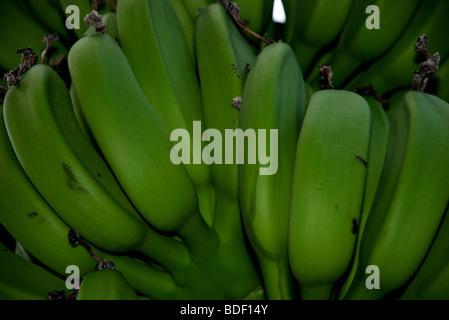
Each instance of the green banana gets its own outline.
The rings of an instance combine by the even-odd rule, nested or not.
[[[378,186],[369,215],[364,228],[360,244],[357,271],[344,299],[380,299],[404,285],[418,269],[431,245],[433,239],[440,224],[449,199],[449,128],[447,124],[449,120],[449,104],[434,96],[416,91],[411,91],[405,94],[391,121],[385,160]]]
[[[73,248],[67,239],[70,228],[47,203],[29,180],[19,163],[10,142],[4,123],[2,109],[0,125],[0,174],[2,178],[2,184],[0,184],[0,222],[23,247],[29,253],[38,261],[61,276],[67,276],[66,268],[73,264],[79,268],[81,277],[94,269],[95,262],[84,248],[80,247]],[[117,270],[121,271],[129,282],[140,292],[153,297],[164,299],[175,297],[176,291],[176,286],[171,276],[164,272],[150,268],[144,264],[128,256],[107,254],[96,248],[92,248],[96,254],[114,263]]]
[[[175,12],[177,16],[183,30],[184,36],[187,42],[188,47],[195,67],[196,67],[195,49],[195,45],[194,34],[195,25],[194,21],[187,10],[182,0],[168,0],[168,1]]]
[[[359,222],[367,171],[365,163],[368,157],[371,121],[369,104],[359,95],[350,91],[334,90],[323,90],[314,93],[310,99],[298,141],[291,194],[291,205],[289,223],[289,261],[294,275],[300,286],[302,299],[330,299],[335,284],[343,275],[350,264],[356,241],[357,232],[356,227]]]
[[[40,266],[29,261],[17,255],[0,242],[0,300],[46,300],[48,291],[53,290],[61,291],[66,290],[65,281],[49,271]]]
[[[184,128],[189,133],[191,154],[188,158],[189,163],[183,162],[196,188],[200,210],[209,227],[213,224],[214,214],[214,190],[209,167],[202,159],[202,151],[205,143],[197,144],[194,140],[196,133],[194,122],[205,123],[202,108],[201,93],[196,72],[181,25],[169,3],[165,0],[130,0],[118,2],[117,16],[120,39],[120,46],[126,56],[143,91],[168,134]],[[203,129],[197,133],[202,135]],[[174,144],[179,142],[175,139]]]
[[[333,68],[334,74],[334,87],[337,89],[342,88],[345,82],[365,63],[369,63],[378,58],[388,51],[405,31],[417,10],[419,4],[422,0],[399,0],[395,1],[383,0],[357,0],[354,4],[339,38],[337,46],[328,63]],[[378,20],[379,24],[379,29],[368,29],[366,24]],[[373,5],[379,9],[366,13],[366,11],[371,9]]]
[[[251,155],[244,156],[246,162],[238,164],[240,202],[245,229],[260,265],[266,293],[268,299],[292,299],[294,295],[293,284],[288,262],[287,245],[287,237],[291,179],[294,163],[296,144],[306,107],[306,94],[301,71],[290,45],[279,42],[265,47],[258,55],[245,84],[239,118],[239,127],[244,135],[249,130],[256,130],[259,135],[257,145],[259,161],[250,162]],[[270,152],[270,159],[261,159],[261,154],[266,157],[266,152]],[[265,131],[266,146],[261,134]],[[236,144],[240,149],[245,141]],[[249,141],[248,147],[257,143]],[[268,135],[265,130],[271,130]],[[246,149],[251,153],[250,148]]]
[[[85,275],[82,280],[80,286],[76,300],[138,300],[138,296],[135,290],[126,280],[122,273],[116,270],[102,270],[100,271],[93,271]]]
[[[298,0],[294,9],[295,18],[295,24],[293,36],[291,40],[292,46],[298,59],[298,62],[305,74],[309,73],[309,68],[320,54],[320,52],[333,42],[341,32],[353,5],[354,0],[333,1],[320,0],[316,1],[312,0]]]
[[[243,88],[247,78],[248,71],[253,65],[256,58],[255,52],[234,24],[221,4],[215,3],[204,8],[200,13],[196,22],[195,35],[199,78],[201,87],[206,129],[217,129],[223,138],[227,129],[236,129],[238,125],[239,110],[232,107],[233,99],[242,96]],[[210,168],[216,195],[214,228],[222,241],[227,242],[239,239],[243,236],[238,195],[238,167],[236,163],[226,164],[220,159],[220,163],[211,163]],[[225,144],[221,148],[221,154],[225,155]]]
[[[140,87],[122,50],[108,35],[96,34],[81,39],[72,47],[69,56],[69,67],[74,86],[87,122],[104,156],[128,197],[148,223],[157,230],[176,235],[181,239],[180,248],[161,248],[167,257],[163,260],[154,259],[171,272],[178,286],[177,297],[216,298],[240,299],[246,296],[260,284],[237,269],[242,263],[234,263],[232,247],[220,245],[214,230],[208,226],[199,211],[197,197],[194,186],[183,164],[176,165],[171,162],[170,153],[173,145]]]
[[[368,153],[366,179],[363,198],[362,207],[358,224],[358,228],[356,245],[350,271],[345,280],[342,287],[339,291],[339,296],[344,296],[344,295],[352,280],[356,271],[361,235],[363,231],[377,188],[384,161],[389,131],[389,123],[390,121],[381,103],[372,94],[364,96],[370,108],[371,119],[369,152]]]
[[[76,265],[80,268],[80,272],[84,273],[94,268],[94,264],[85,250],[81,248],[72,248],[67,239],[69,228],[56,214],[39,193],[26,175],[17,159],[9,139],[5,126],[2,107],[0,126],[0,173],[2,180],[0,187],[0,202],[2,210],[0,210],[0,222],[17,241],[34,257],[49,268],[63,276],[68,265]]]
[[[239,109],[231,107],[234,98],[242,96],[249,69],[253,66],[256,56],[254,49],[239,31],[221,4],[214,3],[201,10],[195,26],[196,53],[205,119],[205,129],[217,130],[222,137],[226,137],[226,130],[234,130],[238,128]],[[225,164],[220,158],[219,163],[211,163],[210,167],[212,179],[215,187],[215,217],[213,227],[222,244],[231,248],[234,253],[235,264],[241,264],[239,270],[249,278],[259,279],[246,247],[246,238],[241,219],[238,190],[238,167],[237,163]],[[225,155],[225,147],[223,143],[220,154]]]
[[[404,292],[399,299],[404,300],[449,300],[449,293],[447,289],[449,284],[449,260],[447,256],[449,241],[449,206],[445,214],[441,225],[437,233],[430,249],[423,263],[406,288]]]
[[[47,65],[36,65],[26,72],[17,86],[9,88],[4,104],[5,122],[14,151],[26,174],[45,199],[64,221],[79,232],[90,242],[102,249],[114,252],[122,252],[132,250],[140,251],[156,259],[156,255],[166,256],[159,241],[176,244],[169,238],[161,236],[147,226],[127,198],[107,165],[81,130],[74,115],[69,92],[55,71]]]
[[[432,55],[437,51],[441,58],[445,57],[449,55],[449,44],[446,36],[449,29],[449,21],[446,15],[449,9],[449,2],[444,0],[432,1],[424,1],[420,3],[416,14],[407,26],[404,32],[392,48],[379,59],[370,65],[368,69],[363,72],[361,77],[355,85],[372,85],[381,96],[387,94],[390,90],[406,86],[411,86],[413,78],[413,71],[419,68],[416,58],[417,54],[413,48],[419,36],[423,34],[427,35],[429,39],[429,48]]]
[[[69,53],[69,67],[75,89],[85,118],[103,154],[123,189],[142,216],[154,227],[164,232],[180,231],[188,223],[198,223],[198,228],[195,232],[204,231],[207,226],[198,214],[197,198],[190,178],[183,165],[175,165],[170,161],[171,142],[140,87],[124,54],[115,41],[107,35],[97,34],[79,39]]]

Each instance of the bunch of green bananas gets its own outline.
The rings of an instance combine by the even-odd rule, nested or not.
[[[284,299],[449,299],[448,217],[449,195],[449,92],[447,88],[449,45],[444,36],[449,24],[445,17],[449,2],[424,0],[366,1],[283,0],[287,21],[281,25],[272,21],[273,0],[109,0],[0,0],[2,46],[0,65],[4,75],[0,128],[0,299],[156,300],[193,299]],[[418,60],[417,44],[425,45],[426,59],[441,65],[441,72],[431,75]],[[368,29],[368,22],[375,21],[380,14],[380,28]],[[425,79],[418,88],[411,86],[421,74]],[[79,16],[80,28],[69,28],[69,21],[75,25]]]

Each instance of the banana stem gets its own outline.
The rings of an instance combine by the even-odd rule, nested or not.
[[[102,256],[109,260],[114,262],[116,270],[120,271],[135,290],[151,299],[167,300],[174,299],[177,292],[177,286],[172,276],[166,271],[157,270],[142,262],[128,256],[110,255],[106,253],[101,253]]]
[[[290,272],[288,265],[288,261],[284,261],[287,259],[277,259],[277,260],[262,258],[264,259],[259,259],[261,267],[266,296],[268,300],[290,300],[294,299],[294,291],[293,284],[294,280]]]
[[[147,229],[147,234],[145,238],[135,250],[156,261],[172,273],[176,272],[190,265],[192,261],[189,255],[189,253],[185,245],[169,236],[161,235],[149,227]]]
[[[202,217],[199,211],[192,215],[192,216],[178,231],[178,233],[185,243],[192,259],[196,263],[200,263],[208,259],[218,247],[219,243],[217,236],[213,229],[209,227]]]

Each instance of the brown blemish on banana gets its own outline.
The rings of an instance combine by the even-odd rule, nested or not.
[[[231,65],[233,66],[233,69],[234,73],[238,79],[241,79],[238,69],[237,65],[235,64]]]
[[[73,173],[70,166],[64,163],[63,162],[62,167],[66,177],[66,185],[71,189],[78,193],[88,193],[86,189],[82,186],[79,183]]]
[[[367,166],[367,161],[365,160],[361,157],[357,155],[355,156],[357,160],[359,160],[366,168]]]
[[[359,228],[358,227],[357,219],[355,218],[352,219],[352,224],[351,231],[353,234],[357,234]]]
[[[36,212],[31,212],[33,213],[29,213],[28,216],[29,218],[34,219],[37,217],[38,217],[38,213]],[[43,217],[40,217],[39,221],[37,222],[40,224],[44,222],[45,221]]]

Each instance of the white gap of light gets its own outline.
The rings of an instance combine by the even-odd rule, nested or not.
[[[276,0],[274,1],[273,12],[273,17],[272,17],[274,22],[279,23],[285,24],[286,22],[286,16],[282,1],[283,0]]]

